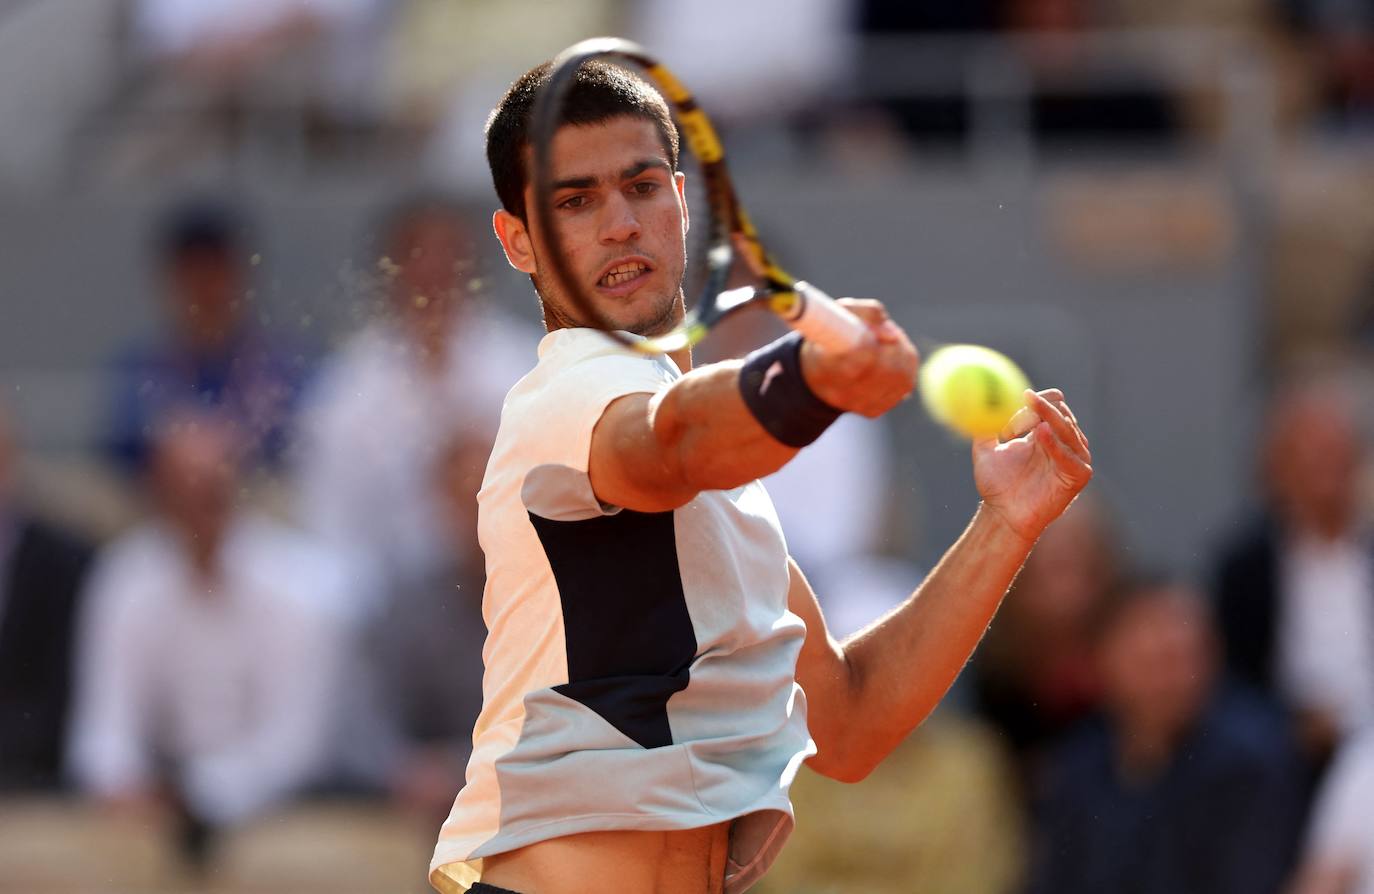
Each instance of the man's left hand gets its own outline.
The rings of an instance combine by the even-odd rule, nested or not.
[[[1016,414],[999,436],[973,442],[974,481],[986,507],[997,513],[1013,532],[1032,544],[1049,524],[1062,513],[1093,476],[1088,442],[1059,389],[1049,389],[1037,392],[1027,392],[1027,407]]]

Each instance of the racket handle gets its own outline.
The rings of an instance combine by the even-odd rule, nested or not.
[[[786,319],[787,324],[806,339],[819,345],[824,351],[839,351],[850,349],[863,343],[869,336],[868,328],[859,318],[817,287],[805,282],[797,281],[793,287],[800,300],[795,314]]]

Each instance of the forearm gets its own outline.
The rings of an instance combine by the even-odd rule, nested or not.
[[[731,361],[698,368],[674,383],[650,403],[651,425],[654,435],[669,457],[674,475],[690,491],[731,489],[775,472],[794,456],[797,450],[780,443],[766,431],[744,403],[739,386],[740,362]]]
[[[928,716],[948,690],[983,635],[1032,545],[1007,527],[992,510],[981,506],[967,528],[911,597],[896,610],[842,644],[847,673],[848,706],[840,720],[846,777],[862,778]]]

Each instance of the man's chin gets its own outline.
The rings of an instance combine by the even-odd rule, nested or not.
[[[663,312],[637,326],[627,330],[639,336],[652,337],[661,336],[673,330],[680,321],[681,316],[675,303],[673,303]]]
[[[671,331],[682,320],[682,305],[680,300],[668,299],[653,306],[642,306],[638,308],[621,307],[606,309],[603,323],[611,325],[615,329],[646,337],[659,336]]]

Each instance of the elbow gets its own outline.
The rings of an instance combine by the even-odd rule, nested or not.
[[[843,744],[833,741],[822,743],[818,742],[818,753],[808,760],[808,765],[814,771],[830,779],[848,784],[861,782],[868,777],[878,764],[865,750],[852,744]]]

